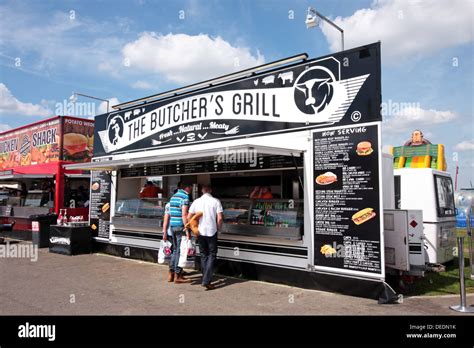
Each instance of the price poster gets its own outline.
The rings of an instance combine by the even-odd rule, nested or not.
[[[382,224],[383,212],[381,194],[381,156],[379,138],[380,122],[330,129],[312,132],[313,170],[312,184],[313,190],[314,216],[313,226],[314,238],[314,264],[316,268],[330,269],[338,273],[354,274],[377,278],[383,277],[382,238],[383,228]]]
[[[91,171],[91,184],[90,207],[90,224],[92,231],[92,235],[96,237],[109,239],[110,221],[110,213],[111,191],[112,183],[111,172],[105,171]]]

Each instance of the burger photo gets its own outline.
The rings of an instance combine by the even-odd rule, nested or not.
[[[376,214],[373,210],[373,208],[365,208],[352,215],[352,221],[357,225],[359,225],[366,222],[376,216]]]
[[[64,160],[72,160],[74,161],[86,159],[90,156],[90,152],[88,146],[88,142],[87,137],[83,135],[78,133],[66,133],[63,137],[63,154]]]
[[[362,141],[364,142],[360,142],[357,144],[356,153],[360,156],[367,156],[371,154],[373,152],[372,145],[371,143],[367,141]]]
[[[315,180],[318,185],[327,185],[337,182],[337,175],[331,172],[327,172],[317,176],[316,180]]]

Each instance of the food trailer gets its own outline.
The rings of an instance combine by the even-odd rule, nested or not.
[[[220,199],[224,208],[224,226],[219,233],[218,272],[373,298],[394,298],[394,292],[385,281],[383,226],[383,201],[394,202],[384,198],[382,187],[382,157],[380,137],[381,103],[380,43],[377,43],[310,60],[303,54],[156,95],[114,106],[115,111],[95,117],[94,156],[89,165],[66,165],[68,169],[91,170],[91,203],[90,222],[97,250],[117,255],[155,261],[162,234],[161,228],[164,205],[182,179],[194,183],[193,198],[197,197],[199,184],[212,183],[214,196]],[[159,181],[162,191],[156,197],[143,199],[138,194],[146,181]],[[249,198],[256,186],[265,188],[266,196]],[[388,164],[393,173],[391,158]]]
[[[57,116],[15,129],[0,133],[0,215],[3,223],[15,221],[15,226],[13,231],[8,234],[12,237],[22,239],[31,239],[32,223],[31,217],[52,212],[59,213],[59,209],[66,208],[70,216],[82,216],[88,220],[88,209],[90,174],[85,171],[64,169],[62,165],[66,163],[78,163],[90,161],[93,153],[93,143],[94,121],[68,116]]]

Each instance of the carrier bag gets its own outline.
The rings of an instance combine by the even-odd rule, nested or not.
[[[195,242],[190,239],[188,240],[187,241],[187,256],[195,256],[196,248]]]
[[[163,264],[165,261],[165,260],[169,253],[169,251],[171,247],[171,243],[168,241],[161,240],[159,249],[158,254],[158,262],[159,264]]]
[[[188,240],[186,236],[182,236],[180,248],[180,254],[178,262],[178,267],[184,268],[186,265],[188,249]]]

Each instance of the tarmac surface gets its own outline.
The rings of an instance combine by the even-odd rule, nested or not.
[[[217,288],[207,292],[200,284],[200,274],[190,269],[189,278],[195,280],[190,284],[179,284],[167,283],[167,266],[98,254],[71,256],[49,253],[47,249],[40,249],[36,263],[28,258],[0,257],[0,315],[204,315],[457,315],[448,306],[459,304],[459,296],[415,297],[407,298],[400,304],[380,305],[374,300],[256,281],[249,281],[227,277],[216,276],[214,282]],[[474,295],[468,295],[468,304],[474,304]]]

